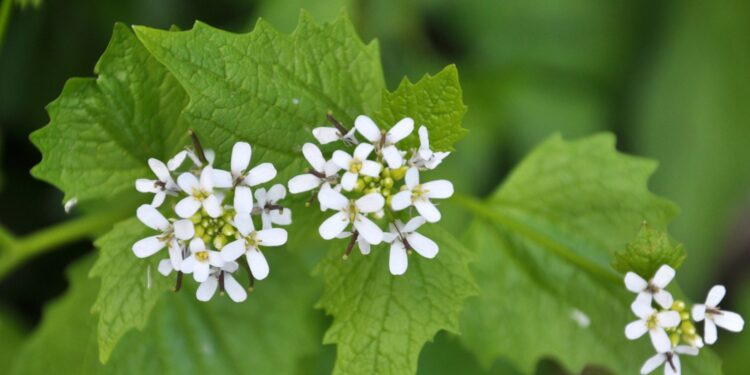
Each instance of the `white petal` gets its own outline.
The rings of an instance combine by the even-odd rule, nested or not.
[[[206,149],[205,151],[204,149],[204,154],[208,163],[209,166],[213,165],[215,158],[215,154],[214,150],[210,149]]]
[[[384,232],[383,237],[383,242],[387,243],[391,243],[394,241],[398,238],[398,234],[393,232]]]
[[[215,277],[211,277],[201,283],[196,292],[196,298],[200,301],[204,302],[208,301],[212,298],[215,293],[218,286],[218,281]]]
[[[644,375],[650,373],[663,364],[666,360],[666,355],[663,353],[658,353],[647,360],[644,364],[640,371],[640,373]]]
[[[404,225],[399,229],[403,233],[409,233],[413,232],[423,225],[426,222],[425,219],[420,216],[416,216],[410,220]]]
[[[192,196],[188,196],[179,201],[175,207],[175,211],[177,215],[183,218],[188,218],[194,215],[198,210],[201,206],[201,202]]]
[[[148,257],[154,254],[158,251],[165,247],[165,243],[159,239],[159,236],[152,236],[140,240],[135,243],[132,247],[133,251],[137,257],[142,258]]]
[[[349,200],[345,196],[338,192],[330,188],[322,188],[318,194],[318,199],[321,204],[329,208],[336,210],[341,210],[348,206]]]
[[[675,270],[668,265],[662,265],[657,271],[654,276],[652,280],[653,284],[660,288],[665,288],[674,277],[675,275]]]
[[[337,173],[341,168],[336,165],[332,160],[330,160],[325,163],[324,169],[323,173],[324,172],[325,176],[329,177],[332,176]]]
[[[285,198],[286,194],[286,190],[283,184],[275,184],[269,189],[267,193],[268,201],[275,203],[284,198]]]
[[[245,253],[246,249],[245,240],[241,238],[225,245],[221,250],[220,255],[222,259],[226,262],[230,262],[235,260]]]
[[[434,181],[428,182],[422,185],[422,188],[427,191],[426,196],[430,198],[443,199],[448,198],[453,195],[454,191],[453,185],[450,181],[444,180],[438,180]]]
[[[234,225],[243,236],[247,236],[248,235],[255,230],[252,218],[249,214],[236,214],[234,220]]]
[[[635,315],[644,320],[651,316],[655,311],[651,306],[650,301],[646,302],[645,299],[640,296],[642,295],[646,295],[646,293],[642,293],[631,305],[631,309]]]
[[[423,125],[418,129],[418,133],[420,141],[420,153],[423,149],[429,151],[429,144],[428,129]],[[426,157],[429,158],[429,156]]]
[[[191,253],[193,253],[206,250],[206,246],[204,242],[201,238],[197,237],[193,239],[192,239],[189,244],[189,249]]]
[[[410,135],[412,132],[414,127],[414,123],[413,119],[407,117],[402,119],[390,129],[387,133],[387,141],[391,143],[391,144],[396,143]]]
[[[194,270],[197,262],[194,255],[191,254],[190,256],[186,258],[182,261],[180,270],[184,273],[192,273]]]
[[[229,171],[218,169],[213,169],[213,179],[212,177],[214,187],[223,188],[230,188],[233,186],[234,182],[232,175]]]
[[[182,261],[182,247],[176,239],[172,239],[169,244],[169,248],[168,249],[170,262],[173,269],[180,270],[181,265]]]
[[[725,295],[726,291],[725,287],[721,285],[717,285],[712,287],[707,296],[705,305],[712,307],[717,307]]]
[[[359,237],[357,241],[358,246],[362,255],[368,255],[371,251],[371,244],[364,239],[363,237]]]
[[[347,191],[351,191],[356,185],[358,175],[355,173],[350,172],[346,172],[343,176],[341,182],[341,186]]]
[[[371,142],[375,143],[380,141],[381,135],[382,137],[380,130],[373,120],[367,116],[361,115],[355,119],[355,127],[359,133]]]
[[[181,240],[188,240],[192,238],[195,234],[194,225],[190,220],[184,219],[176,221],[173,225],[175,237]]]
[[[702,321],[705,317],[706,306],[702,304],[697,304],[693,306],[691,314],[693,319],[697,322],[698,322]]]
[[[673,351],[679,354],[683,354],[693,356],[695,356],[699,354],[699,349],[696,347],[685,345],[680,345],[675,347]]]
[[[672,308],[671,307],[674,301],[672,295],[668,292],[667,291],[662,289],[655,293],[653,297],[656,302],[661,306],[666,309]]]
[[[177,181],[178,186],[182,189],[182,191],[189,195],[193,193],[194,190],[200,189],[200,183],[197,177],[191,173],[186,172],[179,175]]]
[[[280,210],[273,210],[270,214],[270,218],[272,223],[279,225],[288,225],[292,223],[292,210],[288,208],[284,208]]]
[[[269,181],[276,177],[277,172],[273,164],[269,163],[262,163],[249,171],[247,176],[244,181],[247,185],[251,186],[255,186]]]
[[[396,275],[400,275],[404,274],[407,269],[408,265],[408,259],[406,249],[401,241],[394,241],[390,247],[389,263],[389,267],[391,274]]]
[[[669,351],[671,348],[671,342],[668,335],[665,330],[660,328],[649,330],[649,334],[653,345],[657,352],[662,353]]]
[[[742,317],[738,314],[734,312],[722,310],[720,314],[713,315],[713,319],[716,325],[732,332],[741,332],[744,326],[744,321]]]
[[[647,288],[648,284],[646,280],[645,280],[634,272],[628,272],[625,276],[624,282],[627,289],[632,292],[637,293],[642,291]]]
[[[211,166],[205,166],[201,172],[200,177],[200,185],[203,190],[207,192],[212,192],[213,190],[214,184],[213,180],[214,170]]]
[[[414,250],[422,256],[428,259],[432,259],[437,255],[439,248],[435,242],[419,233],[413,232],[410,234],[406,235],[408,242]]]
[[[229,272],[235,272],[239,268],[239,264],[237,262],[233,261],[226,261],[225,260],[224,265],[221,269],[224,271]]]
[[[149,166],[154,173],[160,181],[166,182],[171,180],[171,176],[169,170],[165,164],[159,160],[151,157],[148,161]]]
[[[361,161],[365,161],[372,152],[374,150],[374,146],[372,144],[366,143],[360,143],[355,149],[353,153],[353,157],[360,160]]]
[[[381,194],[377,193],[370,193],[356,200],[355,204],[357,208],[360,212],[368,213],[372,213],[377,211],[383,208],[385,200]]]
[[[387,163],[389,168],[396,169],[402,166],[404,161],[402,156],[398,149],[392,145],[386,147],[382,150],[382,154],[383,158]]]
[[[249,214],[253,209],[253,197],[252,192],[250,188],[246,186],[238,186],[235,188],[234,203],[234,208],[237,213],[245,214]]]
[[[154,194],[151,205],[154,207],[160,207],[164,201],[166,197],[166,193],[163,191],[159,191]],[[66,211],[67,212],[70,210]]]
[[[279,228],[273,228],[269,229],[265,229],[257,232],[256,237],[262,246],[281,246],[287,242],[288,235],[286,230]]]
[[[391,201],[391,206],[393,210],[398,211],[404,209],[412,204],[412,192],[409,190],[404,190],[392,196]]]
[[[646,291],[641,291],[637,296],[635,300],[631,306],[633,308],[638,305],[648,307],[642,312],[648,315],[650,315],[653,310],[650,308],[653,300],[653,296],[650,292]]]
[[[259,188],[255,190],[255,193],[256,203],[258,207],[265,207],[268,202],[267,196],[267,192],[265,188]]]
[[[246,254],[249,267],[254,278],[258,280],[262,280],[266,278],[269,273],[269,267],[267,262],[265,258],[261,252],[254,249],[250,249]]]
[[[187,155],[187,151],[184,150],[179,152],[172,158],[167,162],[167,166],[169,170],[173,171],[177,169],[181,166],[185,159]]]
[[[354,222],[354,226],[359,233],[359,235],[369,242],[371,244],[376,245],[382,242],[383,238],[383,231],[373,222],[364,216],[360,214],[358,214]]]
[[[422,217],[427,221],[431,223],[435,223],[441,219],[441,215],[439,210],[428,200],[418,200],[414,202],[414,206]]]
[[[674,355],[672,358],[672,363],[666,363],[665,366],[665,375],[680,375],[681,373],[681,367],[680,360],[678,355]]]
[[[151,228],[155,230],[166,231],[169,227],[169,223],[167,219],[154,207],[145,203],[144,205],[139,206],[136,213],[138,218],[142,223]]]
[[[323,174],[326,161],[323,156],[319,148],[315,145],[311,143],[305,143],[302,148],[302,151],[304,156],[314,170]]]
[[[156,193],[162,190],[155,184],[159,181],[156,180],[142,179],[137,179],[135,183],[136,190],[142,193]]]
[[[323,239],[329,240],[335,237],[341,233],[346,227],[349,223],[348,219],[346,214],[342,212],[338,212],[324,221],[319,228],[319,233]]]
[[[707,318],[704,322],[704,340],[706,344],[710,345],[714,344],[717,340],[717,329],[715,324],[712,319]]]
[[[648,330],[647,326],[645,321],[641,320],[637,320],[630,323],[625,327],[625,335],[628,339],[633,340],[638,338],[644,335]]]
[[[341,134],[336,128],[332,127],[317,127],[312,130],[313,135],[318,141],[322,145],[330,143],[341,139]]]
[[[224,276],[224,287],[227,293],[231,299],[235,302],[241,302],[245,301],[247,297],[247,293],[244,288],[240,285],[232,275],[225,273]]]
[[[413,190],[418,184],[419,186],[419,172],[418,168],[414,167],[410,167],[407,171],[405,175],[405,182],[408,189]]]
[[[250,144],[243,142],[236,142],[233,147],[231,157],[231,171],[233,175],[237,176],[242,175],[249,165],[251,159],[252,151]]]
[[[210,217],[214,218],[218,218],[222,213],[222,209],[221,204],[219,200],[215,194],[211,194],[203,200],[202,204],[204,208]]]
[[[202,283],[208,279],[210,271],[210,267],[208,263],[199,262],[195,262],[195,266],[193,272],[193,277],[196,282]]]
[[[165,276],[168,276],[173,270],[172,262],[168,259],[163,259],[159,262],[158,267],[158,272]]]
[[[335,165],[341,169],[348,170],[350,166],[350,162],[352,161],[352,157],[346,152],[340,150],[336,150],[333,154],[331,160]]]
[[[323,181],[318,177],[311,174],[304,174],[293,177],[288,183],[289,191],[294,194],[295,194],[312,190],[318,187]]]
[[[209,255],[208,259],[208,263],[212,266],[219,268],[223,267],[224,263],[224,261],[221,256],[219,251],[209,250],[208,253]]]
[[[659,324],[661,327],[670,328],[675,327],[680,324],[681,320],[680,314],[676,311],[664,311],[657,314]]]
[[[367,176],[374,177],[378,177],[382,168],[382,165],[374,161],[368,160],[364,160],[362,167],[359,172],[361,174]]]

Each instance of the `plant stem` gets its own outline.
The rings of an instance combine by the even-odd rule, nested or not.
[[[519,234],[529,239],[567,261],[585,270],[591,274],[604,280],[620,284],[622,282],[620,276],[614,272],[587,258],[578,254],[575,250],[570,248],[565,245],[555,241],[536,229],[505,215],[501,212],[488,208],[488,204],[475,198],[459,194],[454,194],[453,201],[457,203],[462,207],[482,218],[507,229],[512,233]]]
[[[35,256],[100,232],[110,228],[115,223],[123,218],[123,213],[119,211],[115,213],[97,214],[89,215],[63,222],[15,240],[8,241],[9,245],[1,255],[0,260],[0,278],[22,263]]]
[[[2,0],[2,3],[0,5],[0,49],[2,48],[6,30],[9,23],[13,4],[13,0]]]

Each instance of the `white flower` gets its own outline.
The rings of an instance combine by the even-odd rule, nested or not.
[[[243,142],[238,142],[233,145],[230,167],[231,172],[218,169],[214,171],[214,180],[215,186],[222,188],[230,188],[234,186],[240,188],[239,184],[251,187],[270,181],[276,176],[277,172],[272,163],[262,163],[247,171],[247,169],[251,161],[252,151],[250,144]]]
[[[360,250],[361,254],[366,255],[370,254],[371,248],[371,244],[363,237],[358,234],[356,239],[357,245]],[[352,237],[353,233],[349,231],[344,231],[335,237],[341,239]]]
[[[236,280],[231,273],[235,272],[239,267],[237,263],[232,261],[233,262],[227,262],[220,268],[214,268],[206,281],[202,282],[196,291],[196,298],[200,301],[209,301],[214,295],[219,284],[223,282],[223,288],[234,302],[242,302],[246,300],[247,294],[244,288]]]
[[[292,221],[292,214],[291,209],[279,206],[278,201],[285,198],[286,194],[286,188],[281,184],[276,184],[267,191],[263,188],[260,188],[255,191],[256,207],[261,211],[262,227],[264,229],[271,228],[272,224],[283,225],[289,225]]]
[[[450,152],[433,152],[430,147],[429,143],[428,130],[423,124],[418,131],[420,142],[420,146],[416,153],[412,157],[409,162],[410,166],[415,166],[419,168],[431,169],[435,169],[438,165],[442,163],[442,160],[449,156]]]
[[[269,273],[269,267],[267,262],[260,249],[261,246],[280,246],[287,242],[287,234],[286,230],[279,228],[272,228],[256,231],[252,220],[249,216],[243,217],[235,219],[235,226],[241,234],[241,238],[229,243],[222,248],[221,253],[221,257],[226,261],[234,261],[245,253],[249,267],[254,278],[258,280],[264,279]]]
[[[642,336],[648,331],[653,345],[657,352],[662,353],[669,351],[671,348],[671,342],[664,328],[675,328],[681,321],[680,314],[676,311],[666,311],[658,312],[649,305],[637,301],[630,306],[632,310],[640,319],[629,323],[625,328],[625,334],[628,339],[634,340]]]
[[[218,251],[207,249],[205,244],[201,238],[195,238],[190,241],[189,248],[191,254],[183,260],[181,267],[181,271],[185,273],[192,273],[195,281],[202,283],[208,279],[210,271],[210,266],[217,267],[222,267],[224,263]]]
[[[326,161],[323,156],[319,148],[315,145],[311,143],[307,143],[303,145],[302,150],[304,156],[313,169],[308,173],[296,176],[289,180],[288,185],[290,193],[295,194],[312,190],[327,182],[335,181],[339,167],[332,161]]]
[[[732,332],[740,332],[744,326],[744,320],[740,315],[734,312],[722,310],[718,307],[726,292],[724,286],[716,285],[709,292],[704,304],[697,304],[693,306],[692,313],[694,319],[697,323],[705,319],[704,326],[704,335],[705,343],[710,345],[715,343],[717,339],[717,326],[721,327]]]
[[[172,158],[167,162],[167,166],[170,171],[174,171],[180,167],[188,156],[191,159],[196,167],[202,167],[203,164],[197,154],[191,149],[186,149],[179,152]],[[208,161],[208,165],[213,165],[215,158],[215,152],[209,149],[204,151],[204,155]]]
[[[339,211],[324,221],[319,228],[319,232],[322,238],[329,240],[336,237],[343,232],[350,223],[363,239],[372,244],[378,244],[382,242],[383,238],[383,231],[373,222],[363,214],[378,212],[384,205],[384,198],[379,193],[372,193],[364,196],[356,200],[350,200],[340,193],[330,188],[322,188],[318,195],[318,199],[322,205]]]
[[[148,257],[165,247],[169,247],[169,253],[172,266],[175,269],[180,269],[182,258],[182,247],[178,240],[188,240],[194,236],[194,228],[193,223],[189,220],[180,220],[170,223],[155,207],[145,204],[137,208],[137,216],[142,223],[151,228],[163,232],[159,235],[151,236],[138,241],[132,246],[132,250],[138,258],[143,258]]]
[[[641,374],[645,375],[650,373],[663,364],[665,365],[664,374],[667,375],[680,375],[681,371],[681,367],[678,354],[683,354],[692,356],[696,356],[700,350],[694,347],[681,345],[682,346],[677,346],[670,351],[659,353],[648,359],[644,364],[640,371]]]
[[[637,300],[644,304],[650,305],[653,299],[661,306],[667,309],[671,307],[673,303],[673,298],[671,294],[665,290],[666,286],[671,282],[675,275],[675,270],[668,265],[662,265],[648,282],[633,272],[628,272],[624,279],[626,288],[630,291],[638,294]]]
[[[176,191],[178,191],[178,187],[173,180],[167,167],[164,163],[151,157],[148,161],[149,166],[156,176],[157,180],[141,179],[137,179],[135,183],[136,190],[143,193],[154,193],[154,197],[152,203],[153,207],[159,207],[164,201],[167,194],[175,195]]]
[[[344,190],[350,191],[356,186],[357,180],[360,174],[365,176],[378,177],[380,173],[382,166],[378,163],[367,158],[375,148],[371,144],[361,143],[354,150],[353,156],[344,151],[337,150],[333,153],[332,160],[336,166],[346,171],[342,177],[341,184]]]
[[[170,259],[162,259],[159,263],[157,268],[159,273],[160,273],[164,276],[168,276],[175,268],[172,265],[172,263]]]
[[[395,144],[408,136],[412,133],[414,126],[414,121],[410,118],[403,118],[384,134],[381,131],[371,118],[367,116],[361,115],[355,119],[355,127],[359,133],[363,135],[366,139],[379,148],[382,154],[383,158],[391,169],[395,169],[401,167],[404,162],[401,152],[396,148]]]
[[[438,180],[420,184],[419,177],[419,172],[417,168],[413,167],[406,171],[405,177],[406,189],[405,189],[392,196],[391,207],[396,211],[402,210],[412,205],[416,208],[420,215],[427,221],[433,223],[439,221],[441,217],[440,212],[429,199],[442,199],[449,198],[454,192],[452,182],[445,180]]]
[[[421,234],[416,232],[419,227],[425,223],[425,219],[418,216],[409,221],[404,225],[399,219],[390,225],[391,232],[386,237],[386,242],[391,242],[389,264],[390,272],[394,275],[403,275],[407,269],[408,263],[407,250],[413,249],[422,256],[428,259],[432,259],[437,255],[439,248],[435,242]]]
[[[312,130],[313,135],[320,144],[323,145],[336,141],[341,140],[350,145],[354,145],[358,143],[354,135],[355,131],[354,127],[345,134],[341,131],[335,127],[317,127]]]
[[[202,206],[211,217],[216,218],[220,216],[222,212],[221,201],[214,192],[213,177],[213,167],[207,166],[202,169],[200,176],[200,180],[194,175],[188,172],[182,173],[178,178],[177,182],[179,186],[188,196],[179,201],[175,207],[175,211],[181,218],[188,218],[194,215]]]

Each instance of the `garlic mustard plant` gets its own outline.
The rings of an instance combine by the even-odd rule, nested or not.
[[[325,158],[319,147],[311,143],[303,144],[302,152],[311,167],[302,174],[294,177],[288,183],[289,191],[294,194],[311,192],[311,201],[317,200],[322,211],[330,210],[337,211],[320,224],[319,235],[326,240],[350,238],[342,258],[347,259],[356,243],[363,255],[370,255],[372,247],[385,242],[390,244],[389,266],[391,274],[400,275],[406,272],[408,261],[407,255],[415,251],[427,259],[434,258],[438,252],[438,245],[427,237],[414,231],[425,222],[436,223],[442,218],[437,207],[430,199],[447,199],[454,193],[451,181],[443,180],[420,183],[420,173],[438,166],[449,153],[432,151],[429,146],[429,136],[426,126],[421,126],[419,131],[420,147],[409,149],[399,146],[400,142],[411,135],[414,129],[414,120],[408,117],[400,120],[388,130],[382,129],[368,116],[362,115],[357,117],[351,130],[347,129],[329,113],[328,120],[334,125],[329,128],[315,128],[312,133],[321,145],[339,141],[341,146],[332,152],[329,159]],[[357,135],[363,137],[364,141],[358,140]],[[406,209],[413,205],[415,210]]]
[[[180,290],[184,274],[191,274],[200,285],[197,289],[196,298],[201,301],[209,301],[218,289],[221,294],[227,293],[234,302],[243,302],[248,295],[233,275],[242,267],[249,277],[248,290],[252,289],[255,280],[261,280],[268,276],[270,268],[260,250],[261,246],[280,246],[287,242],[287,231],[273,226],[292,224],[291,210],[282,205],[287,192],[283,185],[277,184],[267,189],[259,186],[272,180],[276,175],[276,169],[270,162],[251,167],[252,146],[244,142],[237,142],[232,149],[230,171],[214,168],[215,154],[209,150],[204,151],[196,134],[190,131],[194,148],[187,148],[165,163],[152,158],[149,164],[157,180],[140,179],[136,180],[136,189],[141,192],[155,194],[152,203],[140,206],[136,213],[141,223],[161,233],[137,241],[131,248],[139,259],[151,256],[168,247],[169,258],[159,262],[158,271],[165,276],[177,271],[175,291]],[[170,205],[161,205],[169,195],[177,200]],[[243,253],[247,257],[247,262],[235,262]],[[263,229],[256,232],[254,220]],[[170,207],[173,215],[165,214],[166,207]],[[185,160],[190,160],[193,164],[185,167]]]

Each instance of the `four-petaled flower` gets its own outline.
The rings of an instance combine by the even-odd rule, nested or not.
[[[704,325],[704,339],[706,344],[714,344],[717,339],[717,326],[721,327],[732,332],[740,332],[744,326],[744,319],[737,313],[720,309],[718,306],[725,295],[726,291],[723,285],[717,285],[712,287],[708,294],[704,304],[697,304],[693,306],[692,313],[694,319],[698,322],[705,320]]]
[[[340,193],[330,188],[322,188],[318,195],[318,200],[327,207],[339,211],[324,221],[319,228],[319,232],[322,238],[328,240],[336,237],[340,234],[351,224],[361,238],[362,237],[369,243],[373,245],[381,243],[383,239],[383,231],[373,222],[364,215],[377,212],[384,207],[384,199],[381,194],[374,193],[368,194],[356,200],[350,200]]]
[[[289,180],[288,184],[290,193],[295,194],[312,190],[326,183],[335,183],[339,168],[332,160],[326,161],[323,156],[319,148],[315,145],[311,143],[307,143],[303,145],[302,150],[304,156],[313,169],[306,173],[296,176]]]
[[[137,216],[142,223],[151,228],[163,232],[159,235],[151,236],[138,241],[132,246],[132,250],[138,258],[143,258],[148,257],[165,247],[169,247],[169,253],[171,264],[174,269],[180,269],[182,258],[182,247],[179,242],[181,240],[188,240],[194,236],[194,226],[192,222],[188,220],[180,220],[170,223],[155,207],[145,204],[138,207],[136,212]]]
[[[229,243],[221,249],[221,256],[224,261],[234,261],[244,254],[253,277],[258,280],[264,279],[269,273],[269,266],[264,256],[260,250],[260,246],[280,246],[286,243],[288,236],[286,230],[279,228],[273,228],[256,231],[251,218],[243,216],[234,220],[234,225],[242,236],[238,239]]]
[[[380,164],[374,161],[367,159],[374,149],[373,145],[365,143],[360,143],[355,149],[352,156],[345,151],[337,150],[333,153],[332,160],[338,168],[345,170],[341,180],[341,184],[344,190],[350,191],[356,186],[359,175],[374,177],[378,177],[382,168]]]
[[[196,291],[196,298],[200,301],[208,301],[212,298],[221,283],[223,288],[234,302],[242,302],[246,300],[247,296],[247,292],[232,275],[239,267],[237,262],[232,261],[224,263],[222,267],[213,269],[207,280],[202,282]]]
[[[625,328],[625,334],[628,339],[633,340],[641,337],[647,332],[649,333],[652,343],[657,352],[662,353],[669,351],[671,348],[671,342],[668,334],[666,333],[665,328],[673,328],[680,324],[681,319],[680,314],[676,311],[665,311],[659,312],[651,307],[650,304],[644,304],[637,301],[631,305],[632,310],[639,319],[628,324]]]
[[[625,277],[625,284],[627,289],[638,294],[637,300],[642,304],[650,305],[653,298],[662,308],[669,309],[673,303],[673,298],[671,294],[665,290],[666,286],[671,282],[675,275],[675,270],[668,265],[662,265],[656,272],[651,280],[646,281],[634,272],[628,272]]]
[[[286,190],[284,185],[276,184],[267,191],[263,188],[260,188],[255,191],[256,207],[261,212],[262,228],[265,229],[271,228],[272,224],[283,225],[289,225],[292,221],[292,214],[291,209],[280,206],[278,202],[286,197]]]
[[[442,199],[449,198],[453,193],[453,186],[451,182],[446,180],[437,180],[421,184],[420,185],[419,172],[417,168],[413,167],[407,170],[405,177],[406,188],[393,196],[391,203],[393,210],[397,211],[402,210],[412,205],[416,208],[419,214],[427,221],[433,223],[439,221],[441,217],[440,212],[429,199]]]
[[[420,142],[420,146],[409,162],[410,166],[415,166],[419,168],[430,169],[434,169],[441,164],[443,159],[450,155],[450,152],[436,152],[431,150],[429,143],[428,129],[423,125],[421,125],[418,131]]]
[[[434,258],[437,254],[439,249],[437,244],[432,240],[415,231],[425,223],[425,219],[418,216],[403,224],[400,220],[396,220],[390,227],[391,231],[386,234],[385,241],[391,243],[390,250],[389,266],[390,272],[394,275],[400,275],[404,274],[408,266],[408,262],[407,251],[412,249],[422,256],[428,259]]]
[[[178,187],[173,180],[167,167],[163,162],[154,158],[150,158],[148,161],[149,166],[157,178],[156,180],[144,179],[137,179],[135,185],[137,191],[144,193],[154,193],[154,196],[151,205],[158,208],[164,201],[167,194],[174,195],[178,189]]]
[[[414,125],[413,119],[407,117],[402,119],[386,132],[382,134],[378,127],[370,117],[361,115],[355,119],[355,129],[380,150],[383,158],[391,169],[395,169],[400,167],[404,164],[403,156],[395,145],[396,143],[410,135],[413,131]]]
[[[192,273],[195,281],[202,283],[208,279],[210,271],[210,266],[217,267],[222,267],[224,263],[218,251],[207,249],[207,248],[203,240],[199,238],[195,238],[190,241],[189,245],[190,255],[182,261],[181,270],[184,273]]]
[[[669,351],[657,354],[647,360],[639,372],[643,375],[648,374],[663,364],[665,365],[664,372],[665,375],[681,375],[681,366],[679,358],[679,354],[694,356],[696,356],[699,352],[698,348],[683,345],[679,345]]]
[[[177,182],[179,186],[188,196],[179,201],[175,207],[175,211],[181,218],[188,218],[194,215],[202,206],[210,217],[217,218],[222,214],[221,199],[214,194],[213,173],[213,167],[207,166],[201,170],[200,177],[200,181],[194,174],[186,172],[181,174],[178,178]]]

